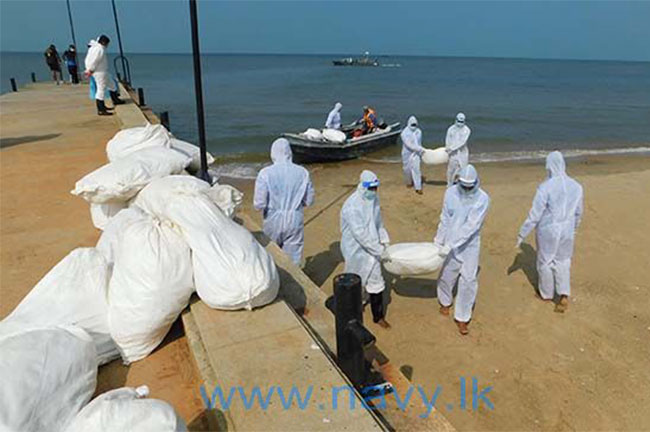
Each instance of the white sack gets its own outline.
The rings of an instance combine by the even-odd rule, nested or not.
[[[193,144],[174,138],[171,139],[171,148],[192,159],[188,167],[193,171],[197,171],[201,169],[200,152],[200,148]],[[206,156],[208,167],[215,162],[214,157],[208,152],[206,152]]]
[[[207,196],[219,207],[226,216],[232,219],[236,215],[242,204],[244,194],[236,188],[232,186],[223,184],[215,184],[206,192]]]
[[[71,193],[81,197],[92,203],[102,203],[128,200],[153,179],[179,173],[191,162],[191,158],[173,150],[164,148],[151,148],[138,151],[131,154],[126,158],[120,159],[105,165],[88,174],[76,183],[75,188]]]
[[[85,404],[90,400],[96,388],[97,367],[95,347],[92,340],[85,331],[76,327],[56,327],[0,335],[0,431],[62,431]]]
[[[198,179],[181,176],[169,176],[163,179],[157,179],[142,190],[134,200],[134,204],[140,207],[146,212],[162,220],[168,220],[180,228],[192,251],[192,259],[195,286],[200,298],[212,308],[231,309],[253,308],[264,305],[274,300],[277,295],[279,287],[279,277],[274,263],[269,253],[258,243],[250,232],[227,217],[206,194],[210,185]]]
[[[96,249],[105,259],[109,267],[109,272],[112,272],[113,265],[115,261],[116,252],[118,244],[119,236],[123,229],[133,221],[139,220],[143,218],[143,213],[138,207],[134,206],[133,207],[121,210],[107,224],[96,245]]]
[[[337,143],[341,143],[345,142],[346,138],[346,134],[343,132],[339,130],[333,129],[324,129],[322,133],[323,136],[326,140]]]
[[[56,326],[73,325],[84,329],[94,341],[98,358],[97,362],[101,365],[119,357],[119,352],[110,335],[108,324],[108,314],[107,291],[110,274],[107,263],[101,254],[94,248],[77,248],[67,255],[44,276],[13,311],[0,324],[0,335],[21,330]]]
[[[112,139],[107,143],[106,150],[108,160],[112,162],[126,157],[134,152],[149,148],[170,148],[172,144],[172,136],[163,125],[153,125],[148,123],[143,127],[137,127],[125,129],[118,131]]]
[[[440,147],[435,149],[425,149],[422,156],[422,160],[425,164],[432,165],[438,165],[445,164],[449,161],[449,157],[444,147]]]
[[[157,431],[162,432],[187,431],[184,421],[177,415],[172,406],[161,400],[147,398],[149,391],[148,386],[141,386],[136,389],[127,387],[112,390],[98,396],[82,409],[65,430],[83,432],[87,431],[96,432]]]
[[[313,140],[321,140],[323,139],[323,135],[320,130],[313,128],[309,128],[302,134],[307,138]]]
[[[116,215],[119,211],[127,207],[127,204],[124,202],[109,202],[100,204],[94,203],[90,203],[90,207],[91,219],[94,226],[95,227],[103,231],[112,217]]]
[[[438,248],[431,242],[424,242],[420,243],[403,243],[391,245],[386,249],[382,258],[388,259],[384,261],[384,268],[390,273],[403,276],[418,275],[434,272],[440,268],[444,262],[444,258],[440,256]]]
[[[193,291],[192,272],[189,247],[178,232],[168,224],[144,215],[140,218],[126,223],[118,234],[117,247],[114,254],[114,263],[112,276],[109,285],[109,309],[108,320],[110,332],[119,349],[125,364],[144,358],[159,345],[180,313],[187,304]]]

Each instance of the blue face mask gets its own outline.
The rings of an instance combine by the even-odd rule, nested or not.
[[[364,198],[367,200],[371,201],[375,199],[376,197],[376,191],[370,190],[365,190],[363,193]]]

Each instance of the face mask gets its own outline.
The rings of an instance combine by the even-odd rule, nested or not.
[[[371,201],[375,199],[376,197],[376,191],[369,190],[366,190],[363,192],[363,196],[366,200]]]

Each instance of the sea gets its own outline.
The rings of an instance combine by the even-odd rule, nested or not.
[[[335,67],[331,61],[344,55],[203,55],[202,60],[202,77],[208,150],[217,157],[221,174],[239,177],[254,177],[257,170],[269,160],[268,153],[272,141],[285,132],[301,132],[309,128],[322,128],[328,113],[337,101],[343,104],[342,116],[344,123],[359,119],[363,105],[371,105],[387,123],[405,122],[410,115],[416,115],[423,133],[423,144],[429,148],[443,145],[446,130],[458,112],[464,112],[472,132],[469,143],[472,161],[497,161],[541,158],[547,151],[559,149],[571,155],[650,152],[650,62],[642,62],[381,56],[379,67]],[[198,138],[192,55],[185,54],[127,54],[134,87],[143,87],[147,104],[156,112],[169,111],[171,131],[179,138],[196,143]],[[50,78],[42,53],[0,53],[1,93],[10,91],[10,77],[15,78],[20,86],[29,82],[32,71],[40,82]],[[400,148],[396,145],[367,158],[398,162]]]

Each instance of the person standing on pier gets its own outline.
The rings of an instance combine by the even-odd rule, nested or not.
[[[292,162],[292,152],[289,142],[284,137],[274,141],[271,148],[272,165],[264,168],[259,172],[255,183],[253,204],[256,209],[263,212],[263,232],[284,250],[296,265],[301,266],[304,243],[304,207],[313,205],[315,193],[308,170]]]
[[[470,129],[465,123],[465,115],[459,112],[456,117],[455,123],[448,128],[445,141],[445,149],[449,155],[447,175],[447,187],[453,185],[459,172],[468,165],[469,153],[467,142],[471,133]]]
[[[385,287],[385,282],[382,275],[381,258],[390,240],[382,220],[377,190],[379,183],[377,176],[369,170],[364,170],[360,176],[360,181],[355,192],[345,202],[341,211],[341,250],[345,263],[345,273],[353,273],[360,276],[364,290],[369,294],[373,321],[384,328],[390,328],[389,324],[385,319],[385,308],[383,294]]]
[[[63,53],[63,59],[65,62],[70,76],[70,80],[72,84],[79,84],[78,70],[77,55],[75,46],[71,44],[68,49]]]
[[[46,62],[52,74],[53,82],[54,80],[58,86],[62,80],[62,74],[60,66],[61,59],[56,49],[55,45],[51,44],[46,50],[44,54]]]
[[[91,40],[89,44],[89,49],[85,59],[85,75],[88,77],[93,76],[96,83],[96,89],[95,96],[98,115],[112,115],[107,110],[104,102],[105,90],[109,90],[111,99],[114,105],[117,105],[125,103],[118,96],[117,89],[110,74],[108,64],[108,60],[105,52],[110,42],[109,38],[105,35],[101,35],[97,40]]]

